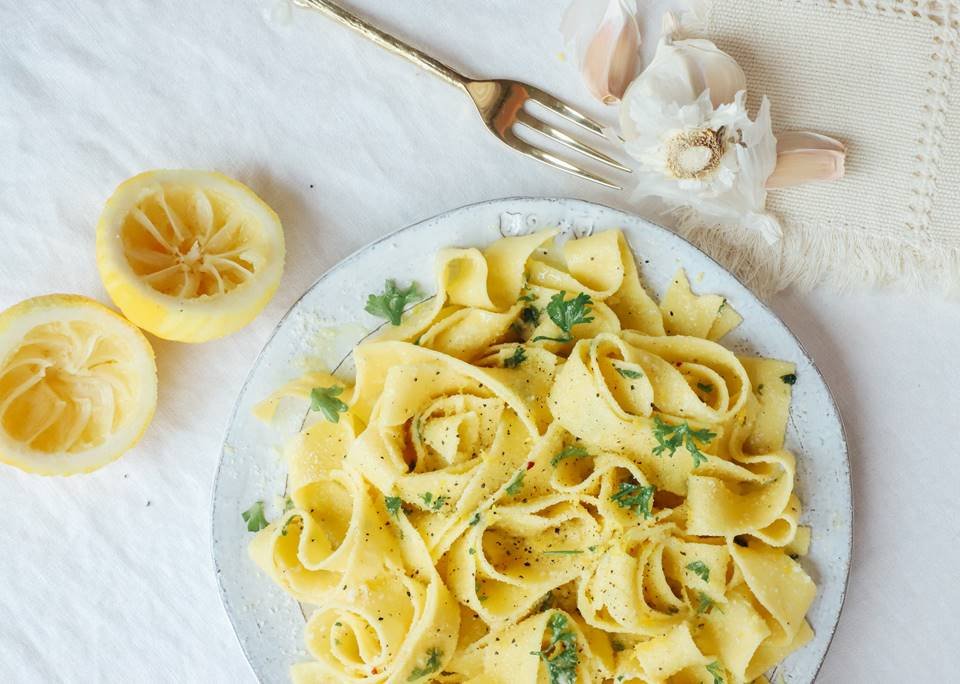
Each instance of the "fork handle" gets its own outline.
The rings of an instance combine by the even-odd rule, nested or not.
[[[430,56],[373,26],[330,0],[294,0],[295,4],[301,7],[319,11],[349,27],[385,49],[406,58],[417,65],[443,79],[452,85],[465,89],[470,80],[453,69]]]

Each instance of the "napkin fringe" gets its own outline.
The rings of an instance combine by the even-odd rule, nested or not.
[[[712,256],[760,296],[765,297],[791,286],[801,290],[809,290],[820,284],[827,284],[840,291],[895,285],[908,289],[960,296],[960,250],[931,243],[916,247],[897,239],[864,233],[843,225],[805,225],[793,223],[785,226],[782,240],[772,246],[759,239],[754,231],[739,225],[707,224],[691,209],[673,211],[668,221],[676,232]]]

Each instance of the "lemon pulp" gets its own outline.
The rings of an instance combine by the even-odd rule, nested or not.
[[[93,470],[118,457],[138,440],[153,414],[156,403],[156,371],[152,349],[139,330],[96,301],[74,295],[51,295],[27,300],[0,314],[0,459],[30,472],[65,475]]]
[[[203,171],[174,170],[145,172],[123,183],[107,202],[97,230],[97,259],[103,281],[111,297],[133,323],[163,338],[197,343],[225,335],[247,324],[262,310],[277,288],[283,268],[284,250],[282,227],[275,213],[247,187],[219,173]]]

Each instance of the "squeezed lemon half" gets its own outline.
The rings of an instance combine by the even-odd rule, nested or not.
[[[46,475],[67,475],[92,471],[117,458],[138,441],[154,414],[157,398],[157,373],[152,348],[140,330],[100,303],[81,296],[57,294],[31,298],[0,313],[0,460],[26,471]]]
[[[162,338],[186,342],[201,342],[228,335],[246,325],[261,312],[278,288],[283,269],[285,249],[280,218],[250,188],[220,173],[191,170],[159,170],[142,173],[122,183],[107,201],[97,228],[97,261],[102,279],[111,298],[131,322]]]

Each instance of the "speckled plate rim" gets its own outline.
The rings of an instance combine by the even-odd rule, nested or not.
[[[262,363],[267,350],[307,296],[320,284],[370,250],[424,224],[440,223],[472,210],[499,205],[504,212],[520,212],[530,205],[560,203],[572,205],[587,211],[603,211],[630,221],[645,224],[643,229],[661,233],[666,238],[683,244],[686,249],[697,253],[739,285],[744,295],[780,325],[790,338],[823,387],[840,435],[839,454],[842,458],[840,474],[845,482],[847,525],[845,552],[842,562],[842,580],[832,617],[826,627],[829,633],[824,643],[817,663],[807,683],[813,684],[822,667],[837,630],[845,602],[849,582],[853,551],[854,505],[846,430],[834,397],[821,372],[795,333],[763,300],[758,297],[736,276],[703,251],[681,236],[642,217],[598,203],[574,198],[517,196],[480,201],[464,205],[406,225],[364,245],[326,270],[291,305],[278,322],[256,357],[243,382],[226,427],[211,490],[210,523],[211,557],[219,595],[234,635],[254,676],[262,682],[236,620],[233,606],[222,579],[222,567],[217,552],[217,503],[229,436],[238,417],[244,395]],[[771,675],[777,675],[779,665]],[[263,582],[270,582],[264,575]]]

